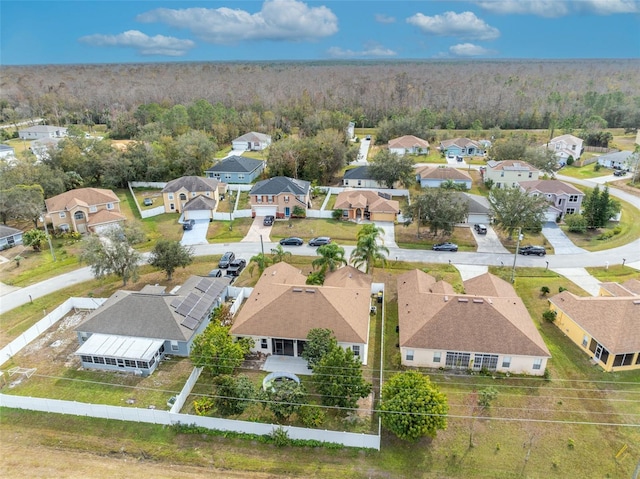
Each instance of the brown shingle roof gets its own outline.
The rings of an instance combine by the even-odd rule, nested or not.
[[[554,194],[556,195],[563,194],[584,196],[583,192],[573,186],[558,180],[534,180],[532,181],[522,181],[518,183],[523,189],[529,192],[536,191],[547,194]]]
[[[88,220],[88,224],[90,227],[94,227],[98,225],[117,222],[124,221],[126,220],[126,217],[120,213],[115,211],[104,210],[100,210],[93,214],[89,215]]]
[[[447,167],[437,167],[427,166],[417,171],[421,178],[425,179],[454,180],[459,180],[472,181],[471,176],[464,172],[455,168]]]
[[[465,290],[466,294],[479,296],[500,297],[517,297],[517,293],[511,284],[494,275],[489,273],[485,273],[468,280],[464,282]]]
[[[640,280],[636,279],[631,279],[621,284],[623,287],[635,294],[640,295]]]
[[[613,296],[620,297],[631,296],[635,296],[636,294],[622,285],[618,283],[612,282],[605,282],[600,284],[600,288],[605,290],[609,292]]]
[[[358,207],[364,208],[368,205],[369,211],[376,212],[387,212],[398,213],[400,210],[398,200],[388,200],[378,195],[376,192],[368,190],[345,190],[338,194],[334,207],[336,209],[352,209]]]
[[[502,161],[489,161],[487,164],[490,169],[494,171],[499,171],[503,170],[508,171],[530,171],[534,172],[536,171],[541,171],[526,162],[518,160],[506,160]]]
[[[407,347],[475,352],[551,357],[548,350],[521,300],[517,297],[495,297],[485,296],[481,298],[463,294],[446,294],[424,291],[435,280],[419,270],[414,270],[398,277],[398,312],[400,331],[400,346]]]
[[[412,135],[407,135],[389,140],[388,144],[390,148],[408,148],[408,149],[416,147],[421,148],[429,148],[429,142],[425,140]]]
[[[85,206],[94,206],[110,203],[119,203],[119,199],[115,193],[109,189],[89,188],[81,188],[68,191],[45,200],[46,208],[49,213],[61,211],[65,211],[65,208],[70,209],[78,204]]]
[[[634,352],[640,350],[640,301],[636,296],[618,297],[579,297],[567,291],[551,297],[549,301],[562,311],[590,335],[606,348],[609,352],[614,354]]]
[[[310,329],[317,328],[327,328],[333,331],[339,342],[368,343],[370,299],[370,282],[364,282],[361,274],[355,274],[352,268],[328,274],[324,286],[311,286],[305,284],[306,278],[298,269],[282,261],[266,269],[238,314],[231,329],[231,334],[275,337],[297,339],[305,339]]]

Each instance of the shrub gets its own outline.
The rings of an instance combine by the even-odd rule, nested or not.
[[[193,405],[195,411],[197,415],[207,415],[214,407],[214,402],[212,398],[203,397],[194,401]]]
[[[575,447],[575,441],[571,438],[569,438],[568,441],[567,445],[568,449],[573,450]]]
[[[550,292],[550,288],[547,286],[542,286],[540,289],[540,291],[541,295],[545,296]]]
[[[602,167],[603,166],[598,163],[597,162],[594,166],[594,171],[598,172]]]
[[[281,427],[279,427],[272,430],[271,434],[269,435],[273,442],[277,447],[282,447],[286,446],[290,444],[290,439],[286,430]]]
[[[562,286],[560,286],[558,290],[559,292],[560,293],[567,290],[568,289]]]
[[[484,183],[485,187],[490,190],[494,185],[494,180],[490,179],[486,179]]]
[[[570,214],[565,216],[564,221],[567,226],[569,231],[574,232],[581,233],[585,233],[587,229],[587,221],[582,214]]]
[[[566,164],[569,166],[573,165],[574,161],[575,161],[573,157],[574,156],[569,156],[569,158],[567,160]]]
[[[343,214],[343,210],[341,209],[334,209],[332,213],[332,218],[335,220],[339,220],[341,219]]]
[[[307,406],[302,406],[298,414],[303,424],[307,427],[312,428],[316,428],[321,427],[324,423],[326,418],[326,414],[324,410],[317,406],[309,405],[305,405]]]
[[[542,315],[542,318],[546,321],[553,323],[556,320],[557,316],[557,312],[552,310],[547,310],[549,311],[545,311]]]

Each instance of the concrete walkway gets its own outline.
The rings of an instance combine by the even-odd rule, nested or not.
[[[553,271],[567,278],[593,296],[598,296],[600,288],[600,281],[589,274],[585,268],[552,268]]]
[[[470,228],[472,233],[478,245],[477,252],[484,253],[488,253],[509,254],[509,252],[502,244],[496,232],[491,226],[487,225],[487,233],[482,235],[477,233],[472,225]]]
[[[300,357],[285,356],[277,355],[269,355],[261,369],[270,372],[287,372],[299,375],[312,375],[312,370],[307,367],[308,364],[306,360]]]
[[[556,255],[571,255],[588,253],[588,251],[575,245],[566,235],[562,229],[554,222],[548,222],[543,225],[542,233],[553,247]]]

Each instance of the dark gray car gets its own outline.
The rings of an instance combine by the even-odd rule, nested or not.
[[[218,264],[218,268],[224,269],[228,268],[230,264],[235,258],[235,254],[232,252],[226,252],[222,257],[219,262]]]
[[[326,245],[331,243],[331,238],[329,237],[316,237],[312,239],[307,243],[311,246],[317,246]]]

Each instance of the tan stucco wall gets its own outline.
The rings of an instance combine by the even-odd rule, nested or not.
[[[163,197],[165,213],[170,213],[174,212],[181,213],[182,211],[183,205],[195,197],[199,195],[215,199],[217,204],[219,201],[219,194],[218,190],[212,191],[198,191],[193,195],[184,188],[173,193],[163,193]],[[180,200],[180,194],[186,194],[186,200]],[[171,204],[174,204],[175,209],[171,211]],[[169,199],[169,195],[173,194],[173,199]]]

